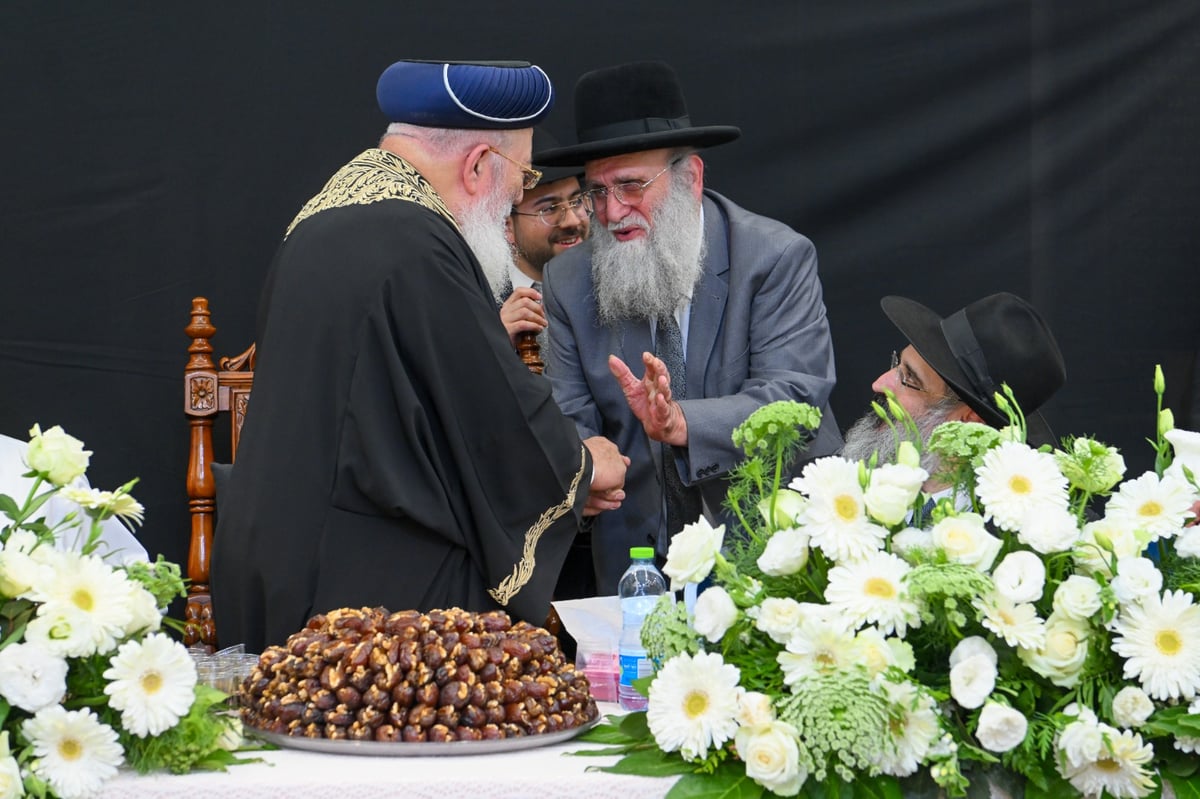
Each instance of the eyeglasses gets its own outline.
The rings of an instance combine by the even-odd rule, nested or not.
[[[634,181],[628,181],[615,184],[610,187],[598,186],[587,191],[583,195],[585,206],[590,213],[594,213],[597,205],[604,206],[610,194],[619,203],[626,206],[638,205],[643,199],[645,191],[654,181],[684,159],[678,158],[668,163],[660,172],[644,182]]]
[[[535,188],[538,184],[542,176],[542,172],[529,166],[524,165],[494,147],[489,146],[488,151],[496,154],[507,160],[517,166],[523,172],[523,181],[522,185],[524,190],[529,190]]]
[[[927,394],[939,398],[948,398],[950,394],[938,394],[922,386],[918,383],[914,381],[912,377],[907,377],[901,367],[901,362],[899,357],[897,351],[893,350],[891,354],[891,362],[890,369],[895,371],[900,384],[912,390]]]
[[[513,211],[513,215],[536,216],[545,226],[556,227],[562,223],[569,210],[578,216],[584,216],[587,212],[585,205],[585,197],[581,194],[559,203],[542,208],[535,212],[527,212]]]

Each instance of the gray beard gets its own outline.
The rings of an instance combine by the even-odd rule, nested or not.
[[[878,452],[878,462],[882,464],[896,461],[897,433],[903,441],[912,437],[898,424],[896,433],[877,416],[872,410],[858,419],[844,434],[844,445],[841,452],[842,457],[854,461],[865,461]],[[939,401],[914,418],[922,445],[927,441],[932,430],[947,420],[960,403],[957,399]],[[921,466],[932,476],[940,471],[940,459],[932,452],[922,451]],[[886,407],[886,401],[881,399],[880,403]]]
[[[504,196],[503,188],[498,185],[498,190],[458,214],[457,219],[463,236],[476,257],[497,303],[509,292],[511,285],[510,268],[514,268],[514,260],[511,247],[505,235],[505,221],[512,207],[511,198]]]
[[[687,176],[672,174],[670,191],[655,213],[654,223],[645,236],[626,242],[619,242],[608,228],[595,225],[591,267],[599,317],[602,323],[609,325],[626,320],[644,320],[668,317],[688,303],[701,275],[706,246],[701,223],[700,204],[687,190]],[[642,216],[635,210],[630,218]]]

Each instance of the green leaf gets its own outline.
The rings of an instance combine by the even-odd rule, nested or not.
[[[1170,784],[1173,789],[1177,799],[1200,799],[1200,777],[1192,777],[1186,778],[1163,775],[1164,781]]]
[[[590,766],[588,770],[594,770],[610,773],[649,776],[670,776],[694,773],[696,767],[682,760],[680,756],[663,752],[655,747],[636,750],[626,755],[612,766]]]
[[[648,725],[646,711],[641,711],[628,714],[623,717],[618,719],[614,718],[622,732],[631,738],[637,740],[646,740],[652,738]]]
[[[723,768],[712,774],[689,774],[680,778],[666,795],[666,799],[758,799],[764,795],[765,789],[746,776],[740,767]]]
[[[851,784],[834,776],[823,783],[818,783],[810,779],[802,786],[801,794],[812,799],[902,799],[903,795],[899,780],[894,777],[886,776],[867,777],[861,775]]]

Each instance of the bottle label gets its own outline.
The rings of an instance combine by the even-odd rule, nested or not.
[[[631,654],[621,654],[619,658],[620,664],[620,682],[625,685],[631,685],[634,680],[653,673],[653,666],[650,660],[643,655]]]

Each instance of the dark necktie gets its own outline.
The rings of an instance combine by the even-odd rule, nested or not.
[[[701,495],[697,488],[684,486],[675,464],[675,447],[662,443],[663,480],[667,521],[665,535],[660,534],[656,549],[661,555],[666,553],[672,536],[681,530],[685,524],[696,521],[699,517],[702,509]],[[686,399],[686,377],[681,332],[673,315],[658,321],[656,328],[656,354],[663,362],[670,374],[672,396],[675,401]]]

